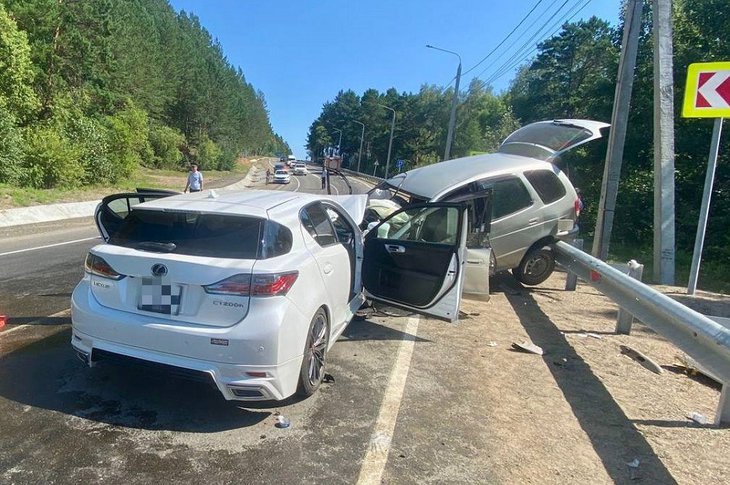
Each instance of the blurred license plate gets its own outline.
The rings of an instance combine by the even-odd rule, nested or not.
[[[170,315],[177,315],[179,312],[181,291],[181,287],[170,283],[162,278],[143,278],[140,289],[140,293],[138,305],[138,310],[160,313]]]

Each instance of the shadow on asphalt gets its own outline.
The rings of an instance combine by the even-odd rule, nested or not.
[[[107,364],[89,368],[78,360],[70,345],[71,331],[67,329],[2,356],[0,363],[0,396],[20,404],[62,413],[68,416],[128,428],[206,433],[225,431],[255,425],[270,416],[273,412],[244,409],[241,403],[227,402],[218,390],[209,385],[139,368]]]
[[[657,456],[649,443],[629,419],[604,385],[577,353],[560,330],[540,308],[530,291],[509,275],[497,275],[494,282],[504,289],[506,297],[533,343],[545,349],[543,359],[581,426],[590,440],[596,453],[602,461],[606,471],[615,483],[635,483],[630,480],[626,464],[639,457],[646,481],[653,483],[672,484],[677,482]],[[566,358],[572,365],[567,368],[552,364],[556,357]]]
[[[8,325],[60,325],[71,324],[71,320],[70,316],[62,317],[33,316],[29,317],[8,317]]]
[[[375,341],[394,340],[398,341],[403,340],[405,336],[410,336],[412,341],[419,342],[430,342],[430,340],[408,334],[399,330],[391,328],[385,325],[381,325],[374,321],[365,319],[366,320],[353,320],[344,331],[339,340],[348,341],[364,341],[368,340]]]

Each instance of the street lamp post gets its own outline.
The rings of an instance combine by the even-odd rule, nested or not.
[[[461,74],[462,64],[461,58],[459,54],[455,52],[430,45],[426,45],[426,47],[455,55],[459,58],[459,62],[457,70],[455,88],[452,103],[447,135],[446,145],[445,149],[444,160],[450,159],[450,153],[454,135],[456,116],[456,110],[458,102],[459,88]]]
[[[392,146],[394,133],[394,128],[396,115],[396,111],[392,108],[388,106],[382,104],[378,104],[378,106],[385,108],[393,112],[391,126],[390,138],[386,163],[384,178],[387,179],[388,177],[389,165],[390,163]]]
[[[363,145],[364,138],[365,124],[359,121],[355,120],[352,121],[362,126],[361,137],[361,139],[359,151],[357,168],[357,172],[360,172],[360,168],[361,160]]]
[[[338,148],[338,155],[340,154],[341,148],[342,130],[340,129],[336,129],[335,127],[334,131],[337,132],[339,132],[339,136],[337,148]]]

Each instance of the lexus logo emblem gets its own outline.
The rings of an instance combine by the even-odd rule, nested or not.
[[[167,267],[163,264],[158,263],[152,266],[151,271],[153,276],[160,277],[167,275],[168,271]]]

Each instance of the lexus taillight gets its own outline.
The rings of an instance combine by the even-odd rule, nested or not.
[[[294,272],[267,274],[238,274],[213,284],[204,286],[205,293],[238,296],[283,296],[288,292],[298,277],[298,272]]]
[[[114,280],[121,280],[125,275],[121,274],[116,271],[102,258],[92,253],[88,253],[85,262],[85,271],[90,274]]]
[[[583,205],[580,198],[576,198],[574,202],[574,206],[576,218],[579,216],[580,216],[581,210]]]

